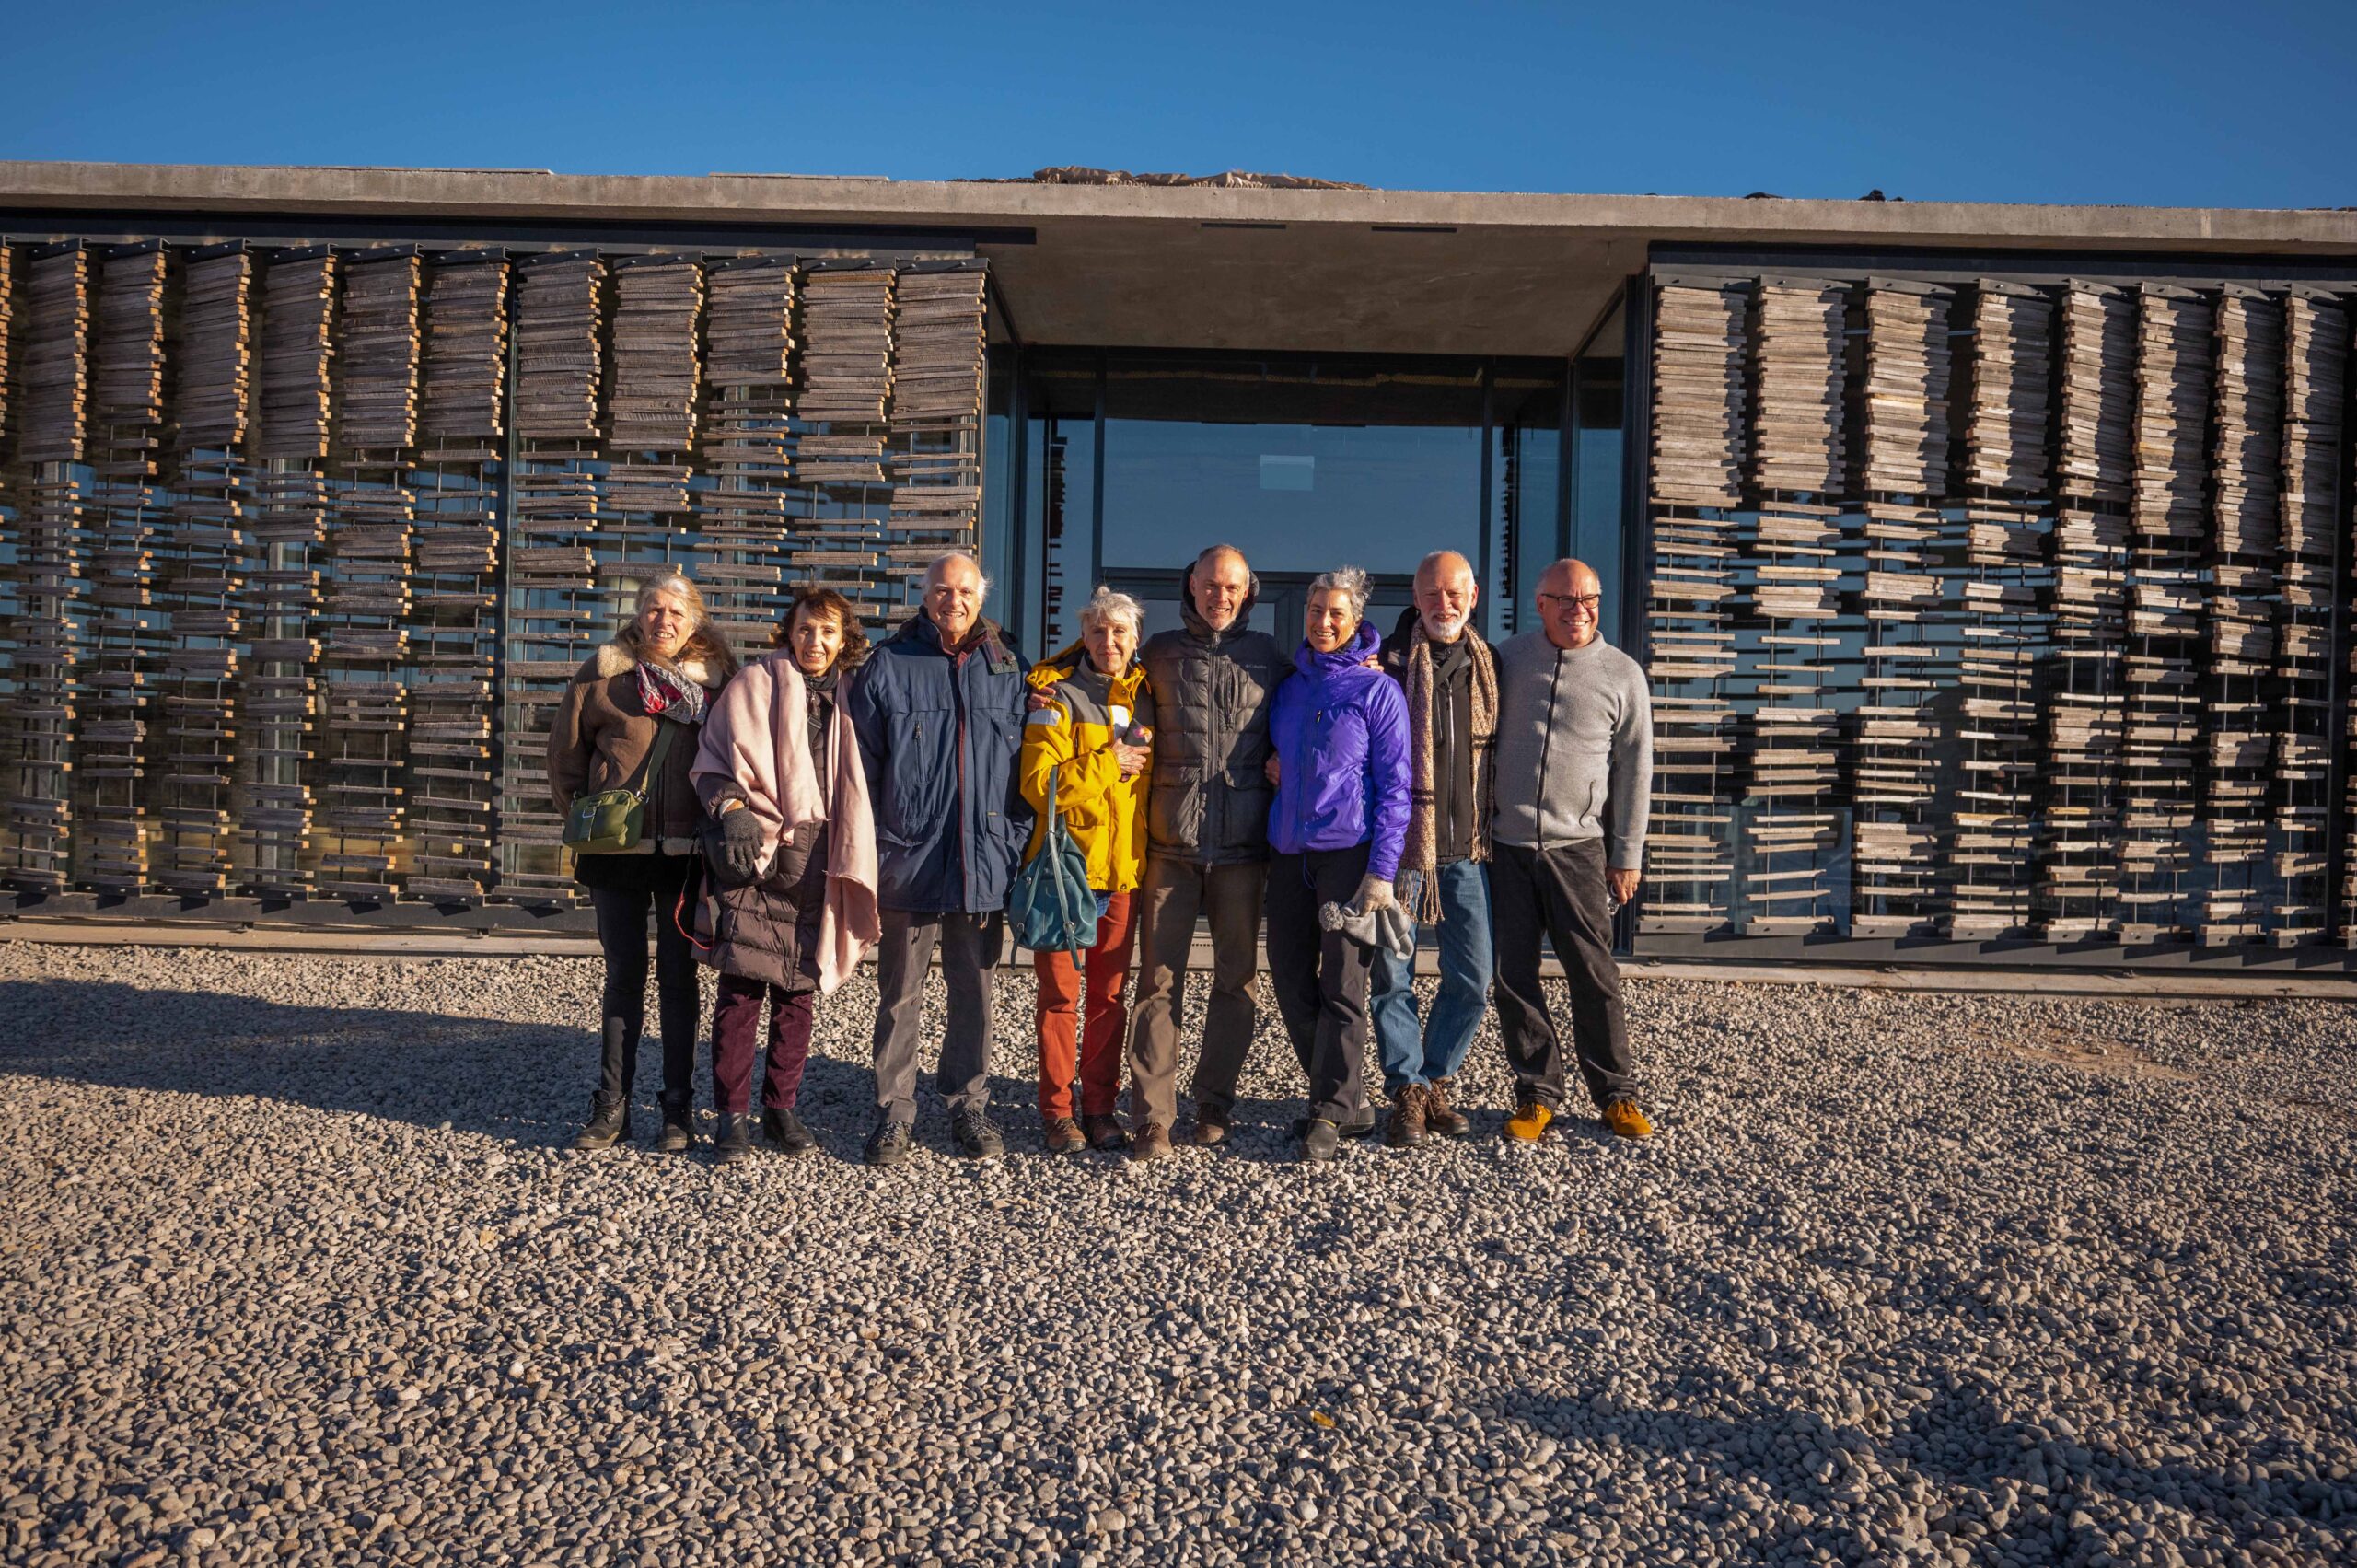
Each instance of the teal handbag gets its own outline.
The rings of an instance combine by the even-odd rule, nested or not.
[[[1057,809],[1057,779],[1051,773],[1041,842],[1038,853],[1019,870],[1010,889],[1006,913],[1017,945],[1029,950],[1076,952],[1096,944],[1098,921],[1097,897],[1089,886],[1086,854],[1064,825]]]

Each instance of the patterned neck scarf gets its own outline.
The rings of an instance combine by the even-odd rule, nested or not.
[[[639,695],[644,711],[650,715],[690,725],[702,724],[706,707],[706,694],[702,687],[677,669],[643,658],[636,666]]]

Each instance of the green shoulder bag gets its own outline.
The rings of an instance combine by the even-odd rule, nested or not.
[[[578,854],[627,852],[635,848],[643,835],[644,802],[649,781],[662,764],[677,725],[672,721],[657,719],[658,733],[634,785],[576,796],[567,814],[563,844]]]

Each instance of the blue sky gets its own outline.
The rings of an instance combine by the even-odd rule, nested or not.
[[[876,174],[903,179],[1020,175],[1051,163],[1207,172],[1233,167],[1309,174],[1398,188],[1854,197],[1874,187],[1910,199],[2272,206],[2357,205],[2357,3],[1906,5],[1652,4],[1056,5],[513,4],[156,5],[125,3],[11,6],[9,84],[0,157],[151,162],[428,165],[629,173],[739,171]]]

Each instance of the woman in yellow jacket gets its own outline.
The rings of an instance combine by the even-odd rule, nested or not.
[[[1127,1017],[1126,989],[1136,926],[1132,896],[1139,885],[1145,846],[1144,817],[1153,702],[1135,656],[1142,633],[1143,608],[1131,597],[1100,587],[1080,612],[1082,640],[1030,671],[1033,691],[1018,761],[1022,792],[1039,813],[1026,859],[1038,854],[1046,834],[1049,789],[1054,782],[1057,812],[1085,854],[1099,912],[1097,938],[1077,965],[1069,952],[1035,952],[1040,1057],[1039,1099],[1047,1147],[1054,1153],[1119,1149],[1127,1142],[1115,1114]],[[1074,1121],[1073,1087],[1076,1072],[1080,1082],[1080,1120]]]

